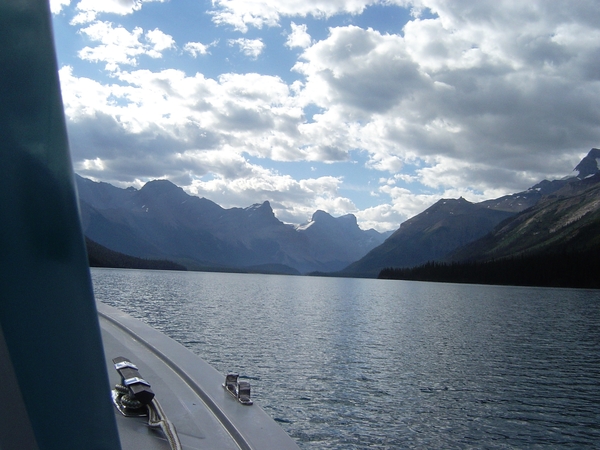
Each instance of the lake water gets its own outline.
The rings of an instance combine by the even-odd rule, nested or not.
[[[326,278],[267,275],[92,269],[96,298],[123,310],[157,328],[195,352],[223,374],[233,370],[251,379],[254,400],[282,426],[303,449],[494,448],[600,447],[600,291],[426,283],[383,280]]]

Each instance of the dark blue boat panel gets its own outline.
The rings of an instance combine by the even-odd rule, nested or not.
[[[0,0],[0,328],[6,348],[5,359],[0,364],[13,370],[1,372],[0,391],[10,389],[4,383],[12,374],[18,385],[22,408],[26,411],[38,447],[42,449],[119,449],[119,443],[113,411],[106,400],[109,390],[101,340],[82,232],[80,226],[52,35],[48,0]],[[0,447],[25,430],[23,423],[13,423],[13,415],[9,413],[8,422],[0,423]],[[29,448],[25,443],[18,448]]]

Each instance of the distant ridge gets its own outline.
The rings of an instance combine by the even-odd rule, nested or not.
[[[380,233],[372,229],[368,230],[361,230],[358,226],[356,216],[349,214],[335,218],[323,210],[316,210],[309,222],[298,226],[296,230],[308,239],[310,256],[316,260],[326,263],[328,271],[336,271],[344,268],[351,262],[358,260],[370,250],[383,242],[392,232]]]

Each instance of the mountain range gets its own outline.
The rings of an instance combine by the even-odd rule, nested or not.
[[[84,233],[89,240],[113,251],[139,258],[168,260],[192,270],[217,270],[296,274],[316,273],[339,276],[376,277],[383,268],[410,268],[429,262],[483,261],[536,253],[581,252],[600,247],[600,150],[595,148],[574,168],[574,173],[560,180],[544,180],[525,191],[477,203],[463,199],[442,199],[421,213],[406,221],[393,233],[380,233],[374,230],[361,230],[353,214],[335,218],[323,211],[316,211],[309,222],[298,226],[283,223],[276,218],[268,201],[243,208],[226,209],[207,199],[189,195],[168,180],[157,180],[146,183],[141,189],[130,188],[124,189],[76,176]]]
[[[189,195],[168,180],[149,181],[139,190],[131,187],[124,189],[76,176],[84,234],[93,242],[113,251],[144,259],[167,259],[193,270],[225,270],[296,274],[318,271],[330,272],[340,270],[383,242],[388,235],[372,230],[360,230],[355,216],[351,214],[336,218],[323,211],[316,211],[309,222],[300,226],[285,224],[276,218],[268,201],[245,208],[226,209],[207,199]]]

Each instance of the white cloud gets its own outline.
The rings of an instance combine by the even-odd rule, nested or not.
[[[360,227],[364,230],[373,228],[380,232],[396,230],[401,222],[407,219],[407,214],[401,214],[394,209],[393,205],[389,204],[381,204],[355,213]]]
[[[240,75],[230,74],[221,76],[218,80],[206,79],[200,73],[190,78],[180,71],[168,70],[157,73],[141,70],[131,72],[121,71],[115,74],[119,84],[107,85],[85,78],[75,77],[69,67],[60,70],[65,108],[69,123],[99,129],[82,131],[80,143],[77,133],[72,133],[74,155],[90,159],[88,152],[106,152],[101,142],[94,146],[95,136],[100,136],[103,129],[112,128],[111,137],[115,138],[120,135],[123,140],[120,150],[125,153],[131,146],[131,140],[140,139],[140,147],[157,146],[153,151],[170,153],[187,149],[229,149],[236,153],[244,152],[259,157],[285,160],[303,158],[303,154],[295,147],[293,130],[302,119],[301,110],[289,95],[289,88],[278,78],[254,74]],[[94,123],[93,118],[105,118]]]
[[[286,41],[286,45],[290,48],[298,47],[302,48],[306,48],[310,46],[312,42],[311,36],[307,33],[307,25],[305,24],[297,25],[293,22],[291,22],[291,32],[288,36]]]
[[[131,32],[120,26],[114,27],[112,23],[97,21],[86,27],[79,30],[79,32],[86,35],[90,40],[101,43],[94,47],[87,46],[78,52],[81,59],[93,62],[105,62],[107,70],[114,71],[122,64],[136,66],[141,55],[146,55],[152,58],[161,58],[163,51],[175,47],[175,42],[172,37],[157,29],[152,30],[145,33],[142,28],[136,27]],[[145,42],[141,42],[142,37]]]
[[[315,210],[321,208],[346,214],[347,208],[356,209],[351,201],[340,197],[338,190],[341,183],[341,179],[328,176],[317,178],[295,180],[290,175],[282,175],[250,163],[240,156],[218,151],[189,154],[183,157],[196,159],[196,163],[210,169],[211,178],[207,181],[196,179],[187,187],[187,191],[194,195],[207,197],[225,207],[231,207],[269,201],[277,217],[284,222],[297,223],[305,221]]]
[[[314,103],[328,102],[319,106],[340,105],[362,114],[383,113],[394,107],[400,106],[405,99],[411,97],[415,91],[426,89],[431,82],[421,72],[417,63],[411,59],[407,53],[405,44],[399,35],[383,35],[371,29],[365,30],[355,26],[332,28],[329,37],[305,50],[301,57],[305,62],[297,64],[294,69],[307,77],[305,95],[313,95],[313,90],[318,94],[312,99]]]
[[[224,74],[212,79],[175,70],[154,72],[123,67],[141,65],[143,55],[155,57],[176,46],[172,37],[159,31],[129,30],[106,22],[93,22],[80,31],[99,45],[81,50],[82,59],[107,63],[115,84],[104,84],[75,76],[67,67],[60,71],[75,156],[90,176],[101,171],[116,180],[127,163],[134,164],[138,180],[162,174],[219,202],[238,206],[253,203],[262,195],[289,219],[314,212],[315,205],[329,211],[355,212],[361,224],[392,229],[442,196],[462,196],[473,201],[523,189],[545,177],[562,176],[587,149],[600,144],[600,94],[600,8],[593,2],[545,2],[414,0],[414,18],[396,35],[351,25],[332,28],[326,38],[313,42],[305,25],[292,24],[286,47],[305,49],[294,67],[298,80],[289,86],[281,78],[252,73]],[[375,1],[219,0],[213,2],[213,21],[246,32],[249,27],[278,26],[282,17],[326,17],[343,12],[356,14]],[[356,149],[369,156],[365,165],[384,179],[376,194],[383,204],[357,212],[351,200],[339,196],[344,180],[336,177],[299,180],[258,166],[260,160],[337,162],[349,160]],[[261,39],[235,39],[227,42],[254,60],[268,50]],[[81,12],[93,15],[117,8],[116,2],[87,2],[79,2]],[[182,49],[195,57],[208,53],[209,46],[189,41]],[[119,13],[126,14],[140,8],[141,2],[123,2]]]
[[[262,52],[265,46],[261,39],[251,39],[240,38],[236,39],[230,39],[228,42],[230,46],[238,46],[240,50],[243,54],[252,58],[253,59],[257,59]]]
[[[295,69],[307,77],[302,94],[304,104],[314,103],[329,112],[335,110],[340,123],[360,123],[356,143],[371,153],[370,167],[393,172],[400,169],[402,161],[416,157],[427,162],[430,155],[448,156],[439,165],[443,168],[448,161],[459,161],[473,169],[449,178],[440,176],[439,183],[446,179],[445,185],[464,186],[471,184],[484,191],[500,181],[500,177],[490,177],[489,173],[500,168],[510,186],[525,188],[524,184],[558,167],[554,162],[577,149],[597,145],[600,109],[594,100],[600,93],[600,82],[592,78],[589,63],[600,50],[599,41],[573,40],[573,46],[566,45],[565,30],[569,28],[558,16],[547,17],[526,6],[503,5],[504,11],[487,3],[471,14],[459,4],[440,2],[422,2],[440,15],[432,19],[415,19],[406,26],[404,35],[382,35],[376,31],[350,27],[333,28],[329,37],[307,49]],[[511,17],[524,13],[527,19],[516,20],[517,28]],[[590,26],[583,27],[592,36],[598,33]],[[517,176],[516,171],[527,171],[528,176]],[[586,34],[579,29],[577,37]]]
[[[77,163],[77,169],[79,170],[86,171],[101,172],[105,170],[106,168],[102,159],[100,158],[96,158],[94,159],[85,159]]]
[[[210,47],[214,46],[219,41],[214,41],[210,44],[206,45],[199,42],[189,42],[184,45],[183,50],[191,54],[195,58],[200,55],[206,55],[210,53],[209,51]]]
[[[63,7],[71,5],[70,4],[71,0],[50,0],[50,7],[52,14],[56,14],[60,13],[63,8]]]
[[[121,15],[125,15],[130,14],[141,9],[143,3],[154,2],[163,2],[168,0],[79,0],[76,7],[79,12],[72,21],[73,24],[79,24],[88,23],[96,20],[98,15],[104,13],[111,13]]]
[[[146,40],[149,44],[153,45],[153,51],[157,56],[155,57],[161,57],[161,52],[168,49],[175,47],[175,42],[172,36],[166,34],[156,28],[145,33]]]
[[[238,31],[247,32],[249,26],[257,28],[278,26],[281,16],[304,17],[309,15],[319,18],[325,18],[342,13],[357,14],[362,12],[367,5],[384,2],[373,0],[310,0],[306,1],[294,0],[256,0],[252,1],[240,0],[214,0],[213,5],[213,21],[218,24],[224,24],[232,26]]]
[[[280,79],[256,74],[226,74],[216,80],[206,79],[200,74],[188,78],[183,72],[171,70],[155,73],[145,70],[116,73],[116,84],[106,85],[87,78],[75,77],[70,66],[59,70],[75,168],[82,175],[122,185],[160,177],[167,178],[186,188],[190,193],[207,197],[226,207],[243,206],[268,199],[281,220],[297,223],[307,220],[317,207],[341,214],[357,210],[352,201],[339,195],[342,178],[328,176],[296,180],[291,177],[250,163],[243,154],[275,159],[306,158],[289,134],[302,120],[301,110],[293,102],[288,88]]]
[[[437,201],[441,196],[437,193],[426,193],[418,194],[406,188],[386,185],[381,187],[380,191],[387,193],[391,198],[392,211],[394,211],[394,214],[403,221],[419,213]]]

